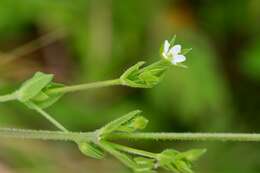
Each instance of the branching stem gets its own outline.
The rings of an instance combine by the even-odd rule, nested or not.
[[[233,133],[116,133],[108,136],[107,135],[107,139],[133,139],[138,140],[136,139],[157,140],[167,140],[196,141],[247,141],[251,141],[260,142],[260,134]],[[17,129],[0,128],[0,137],[24,138],[33,139],[59,140],[63,140],[80,141],[88,140],[95,141],[97,133],[93,132],[82,133],[78,132],[71,132],[49,131],[44,131]]]

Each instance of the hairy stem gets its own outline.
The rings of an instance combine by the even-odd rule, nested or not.
[[[14,94],[10,94],[6,95],[0,96],[0,102],[4,102],[14,100],[16,99],[16,95]]]
[[[35,110],[39,113],[49,121],[56,127],[61,130],[65,132],[68,132],[68,130],[56,120],[46,112],[42,109],[33,103],[30,103],[34,110]]]
[[[122,85],[121,81],[119,80],[121,79],[114,79],[112,80],[103,81],[84,84],[75,85],[71,86],[67,86],[59,88],[51,89],[47,91],[48,94],[52,94],[65,93],[78,91],[90,89],[105,87],[117,85]]]
[[[108,138],[113,139],[132,139],[139,140],[137,139],[152,140],[169,140],[190,141],[242,141],[252,141],[259,142],[260,140],[260,134],[238,133],[116,133],[109,135]]]
[[[250,141],[260,142],[260,134],[235,133],[115,133],[108,136],[107,135],[107,139],[133,139],[138,140],[136,139],[157,140],[171,140],[192,141],[239,141],[243,142]],[[0,128],[0,137],[26,138],[37,139],[61,140],[83,141],[86,140],[96,141],[98,135],[94,132],[83,133],[77,132],[70,132],[48,131],[44,131],[17,129],[12,129]]]
[[[95,135],[97,135],[93,132],[86,133],[72,132],[51,131],[39,130],[34,130],[16,129],[4,128],[0,128],[0,137],[13,138],[30,139],[49,140],[54,140],[73,141],[80,141],[85,142],[94,141],[95,139]]]

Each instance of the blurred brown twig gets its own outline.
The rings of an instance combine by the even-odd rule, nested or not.
[[[0,52],[0,56],[2,60],[0,62],[0,66],[6,65],[18,59],[19,58],[23,57],[26,55],[36,51],[41,48],[50,44],[66,36],[65,31],[57,30],[46,34],[19,47],[15,49],[8,53],[6,53]]]

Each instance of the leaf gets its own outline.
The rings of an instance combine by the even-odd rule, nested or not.
[[[125,165],[130,168],[133,169],[137,167],[137,164],[133,161],[131,157],[126,154],[119,151],[115,149],[115,146],[114,148],[113,143],[109,142],[102,140],[104,141],[100,141],[100,146],[105,150],[115,157],[119,160]]]
[[[120,126],[130,120],[142,112],[139,110],[135,110],[111,122],[106,125],[99,130],[100,136],[103,136],[111,133],[119,129]]]
[[[123,84],[131,87],[142,88],[151,88],[158,84],[162,79],[165,73],[171,65],[171,63],[167,60],[163,59],[150,65],[145,67],[141,68],[144,64],[144,62],[140,62],[129,68],[120,78]]]
[[[96,159],[100,159],[104,158],[104,153],[96,144],[84,142],[80,142],[82,143],[78,143],[79,150],[85,155]]]
[[[117,131],[124,132],[133,132],[137,130],[141,130],[145,128],[147,125],[149,121],[149,120],[142,116],[136,116],[138,117],[134,117],[133,119],[126,123],[121,125],[122,126],[118,127]]]
[[[52,105],[58,101],[64,94],[65,93],[49,94],[48,95],[48,90],[50,89],[62,87],[64,86],[63,84],[55,83],[51,82],[45,89],[44,87],[44,91],[39,93],[40,94],[35,97],[35,99],[34,97],[32,101],[41,108],[43,109],[48,107]]]
[[[183,159],[183,158],[191,162],[194,161],[198,160],[202,155],[206,153],[207,149],[194,149],[184,152],[180,153],[177,157],[179,159]]]
[[[16,90],[16,95],[18,96],[18,100],[22,102],[30,108],[33,108],[30,106],[30,102],[33,103],[39,107],[43,109],[48,107],[52,105],[60,99],[63,95],[63,93],[53,94],[49,94],[48,91],[50,89],[57,88],[65,86],[62,84],[51,82],[53,79],[53,75],[51,74],[45,74],[41,72],[37,72],[32,78],[24,82],[21,87],[17,92]]]
[[[162,152],[163,153],[158,154],[158,160],[160,165],[162,166],[170,164],[174,161],[176,157],[179,152],[175,150],[171,149],[167,149]]]
[[[138,70],[141,69],[139,68],[145,64],[145,62],[143,61],[141,61],[137,63],[125,71],[121,77],[122,78],[124,79],[134,77],[134,75],[138,73]]]
[[[51,74],[45,74],[41,72],[37,72],[32,78],[24,82],[21,87],[18,91],[16,91],[18,98],[21,102],[26,102],[28,101],[40,93],[42,89],[48,85],[52,80],[53,79],[53,75]]]
[[[164,150],[162,153],[158,154],[157,159],[160,167],[165,168],[163,169],[169,170],[173,172],[182,173],[193,173],[193,171],[191,169],[191,162],[198,158],[200,156],[204,153],[205,153],[205,150],[198,150],[196,149],[185,152],[182,153],[172,149],[167,149],[168,150]]]
[[[182,173],[193,173],[193,172],[190,167],[186,162],[179,160],[177,161],[175,162],[177,163],[175,163],[178,170]]]
[[[154,173],[157,172],[153,170],[155,167],[155,161],[156,160],[142,157],[137,157],[135,158],[134,159],[135,163],[136,161],[137,166],[134,170],[135,173]]]

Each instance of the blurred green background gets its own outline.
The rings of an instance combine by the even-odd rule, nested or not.
[[[24,80],[28,78],[36,71],[42,71],[55,74],[57,81],[71,84],[116,78],[127,68],[139,61],[153,62],[159,59],[158,50],[163,41],[176,33],[178,42],[187,48],[192,47],[192,52],[187,55],[189,70],[172,67],[161,84],[152,89],[137,89],[122,87],[113,87],[83,92],[67,95],[47,111],[72,131],[86,131],[93,130],[122,115],[136,109],[141,109],[150,121],[147,131],[190,132],[260,132],[260,19],[260,0],[222,0],[218,1],[196,0],[76,0],[72,1],[54,0],[0,0],[0,94],[5,94],[13,90]],[[110,156],[104,160],[94,160],[81,155],[76,146],[68,143],[26,140],[0,139],[0,173],[54,173],[59,172],[98,173],[103,172],[110,173],[125,173],[131,172]],[[167,147],[185,150],[194,147],[208,147],[208,152],[195,166],[196,172],[205,173],[260,173],[260,143],[184,142],[161,142],[147,143],[138,141],[130,143],[137,147],[158,152]],[[7,127],[35,129],[56,129],[39,115],[16,102],[0,103],[0,127]]]

